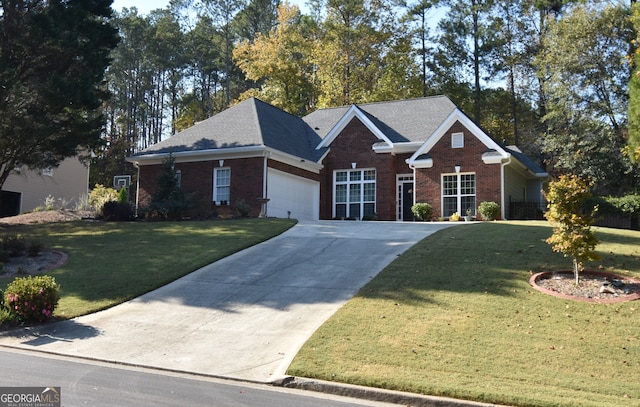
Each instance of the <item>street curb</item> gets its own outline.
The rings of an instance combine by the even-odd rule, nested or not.
[[[271,384],[275,386],[311,391],[341,396],[402,405],[414,407],[508,407],[503,405],[489,404],[443,397],[429,396],[403,392],[380,389],[368,387],[324,381],[314,379],[294,377],[289,377]]]

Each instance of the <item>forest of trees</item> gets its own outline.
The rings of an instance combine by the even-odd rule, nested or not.
[[[633,119],[628,120],[629,96],[635,74],[633,59],[637,35],[635,1],[516,0],[309,0],[307,14],[283,0],[172,0],[169,6],[141,16],[135,8],[116,11],[113,22],[122,37],[106,76],[112,99],[105,109],[107,120],[104,145],[92,163],[91,183],[109,184],[116,174],[136,174],[123,159],[252,95],[300,117],[318,108],[445,94],[496,140],[517,145],[554,175],[568,171],[593,179],[598,194],[618,195],[636,191],[640,185],[640,171],[627,141]]]

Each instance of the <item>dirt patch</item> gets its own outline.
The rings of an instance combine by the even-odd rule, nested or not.
[[[56,210],[52,210],[48,211],[41,211],[28,213],[10,217],[0,218],[0,226],[7,225],[35,224],[39,223],[60,222],[85,219],[93,217],[93,213],[89,211],[78,211]]]
[[[531,277],[530,284],[539,291],[558,297],[581,301],[601,303],[615,303],[640,299],[640,281],[633,278],[618,275],[611,273],[586,270],[581,273],[579,286],[575,284],[574,273],[570,270],[558,270],[558,271],[538,273]]]

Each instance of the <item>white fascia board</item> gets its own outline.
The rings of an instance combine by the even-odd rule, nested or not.
[[[421,168],[432,168],[433,166],[433,159],[431,158],[427,158],[429,159],[424,159],[416,160],[410,163],[410,159],[406,160],[407,164],[409,164],[410,168],[414,169]]]
[[[500,160],[509,158],[510,154],[504,150],[501,146],[492,139],[459,109],[455,109],[427,139],[423,145],[415,152],[409,160],[410,165],[413,165],[413,163],[420,155],[428,153],[433,147],[446,133],[455,122],[458,121],[465,127],[489,149],[493,149],[500,153]]]
[[[266,147],[261,145],[259,146],[252,146],[217,149],[200,150],[177,152],[171,153],[177,163],[186,162],[209,161],[219,159],[248,158],[263,156],[266,151]],[[162,163],[168,157],[170,153],[157,153],[153,154],[148,154],[137,156],[126,157],[125,160],[139,165],[154,165]]]
[[[413,153],[424,144],[421,142],[407,142],[405,143],[394,143],[391,145],[384,144],[378,145],[373,145],[373,151],[377,153],[389,153],[396,154]]]
[[[482,156],[482,160],[484,164],[499,164],[508,160],[511,154],[507,153],[507,157],[505,157],[501,154],[489,155],[484,155]]]
[[[357,117],[378,139],[383,141],[389,145],[393,144],[383,132],[378,129],[360,109],[356,105],[352,105],[349,109],[329,132],[316,148],[319,149],[330,146],[333,141],[344,129],[354,117]]]

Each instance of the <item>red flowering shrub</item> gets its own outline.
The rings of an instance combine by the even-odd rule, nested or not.
[[[59,287],[54,278],[50,276],[28,276],[30,277],[17,278],[10,283],[7,287],[4,294],[4,304],[7,309],[21,320],[25,322],[43,322],[51,318],[59,299],[58,291]]]

